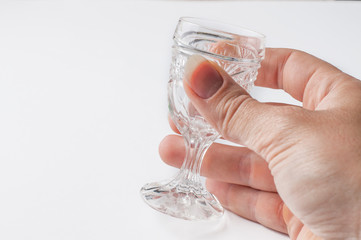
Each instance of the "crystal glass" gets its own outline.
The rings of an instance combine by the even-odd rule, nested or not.
[[[158,211],[180,218],[190,220],[202,220],[218,218],[223,215],[223,208],[215,196],[208,192],[201,182],[200,175],[201,163],[207,149],[220,135],[216,130],[211,127],[197,111],[188,98],[183,88],[184,68],[188,58],[195,53],[201,55],[210,61],[214,61],[229,73],[236,82],[249,91],[257,77],[257,72],[265,51],[264,45],[265,37],[261,34],[232,25],[224,24],[209,20],[193,18],[180,18],[173,37],[174,43],[172,50],[172,61],[168,86],[168,93],[169,111],[172,119],[184,138],[186,149],[186,155],[182,166],[179,172],[173,179],[146,184],[141,190],[141,195],[147,204]]]

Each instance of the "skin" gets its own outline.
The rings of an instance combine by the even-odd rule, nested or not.
[[[207,152],[202,165],[201,174],[207,178],[207,187],[220,201],[225,208],[243,217],[259,223],[274,230],[288,234],[291,239],[361,239],[361,82],[320,59],[300,51],[289,49],[267,49],[265,58],[260,69],[256,85],[271,88],[283,89],[296,99],[303,102],[303,107],[289,105],[260,103],[250,97],[242,88],[237,85],[229,75],[214,63],[204,61],[192,68],[184,82],[185,91],[197,110],[225,139],[246,146],[242,147],[224,145],[217,143],[213,144]],[[160,144],[160,156],[167,164],[180,168],[185,154],[185,149],[182,137],[178,135],[169,135]],[[209,72],[214,70],[218,72],[222,79],[219,89],[213,89],[205,95],[199,94],[198,86],[205,86],[203,75],[213,76]],[[171,127],[177,131],[172,122]]]

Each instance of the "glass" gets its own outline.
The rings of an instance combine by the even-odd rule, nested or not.
[[[201,163],[206,151],[213,142],[220,136],[218,132],[210,126],[194,107],[188,98],[183,88],[184,68],[188,58],[194,54],[198,54],[220,65],[238,83],[245,89],[249,91],[257,77],[257,73],[261,61],[264,57],[265,47],[264,48],[265,37],[261,34],[235,26],[197,18],[180,18],[173,37],[174,43],[172,50],[172,62],[170,72],[170,79],[168,83],[168,93],[169,111],[172,119],[184,138],[186,149],[186,156],[179,173],[171,180],[146,184],[141,190],[141,195],[147,204],[158,211],[180,218],[190,220],[202,220],[218,218],[223,215],[223,208],[215,196],[208,192],[201,182],[200,175]]]

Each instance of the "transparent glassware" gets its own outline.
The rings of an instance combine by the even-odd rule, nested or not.
[[[184,138],[186,149],[186,155],[182,166],[178,174],[172,179],[164,181],[151,183],[144,185],[140,192],[146,203],[153,208],[168,215],[188,220],[201,220],[214,219],[223,215],[223,208],[214,195],[208,192],[201,182],[200,175],[202,160],[208,148],[220,135],[216,130],[211,127],[197,111],[188,98],[183,88],[184,68],[188,58],[194,54],[198,54],[210,61],[214,61],[224,69],[238,83],[245,89],[249,91],[257,77],[257,72],[265,52],[265,37],[261,34],[235,26],[197,18],[180,18],[173,37],[174,43],[172,50],[172,61],[168,86],[168,103],[170,116]]]

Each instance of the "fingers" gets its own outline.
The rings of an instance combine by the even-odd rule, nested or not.
[[[204,158],[201,169],[201,174],[206,177],[229,183],[239,184],[266,191],[276,191],[273,179],[266,162],[255,153],[245,148],[214,143],[211,145]],[[182,164],[185,156],[185,150],[183,138],[181,136],[169,135],[161,143],[159,149],[161,158],[168,164],[179,168]]]
[[[292,119],[297,117],[301,114],[294,114],[294,112],[303,110],[292,106],[278,106],[261,103],[251,98],[246,91],[239,86],[223,69],[198,55],[194,55],[190,57],[186,67],[185,79],[183,83],[185,91],[193,104],[200,114],[226,139],[246,146],[259,154],[268,161],[270,157],[274,154],[272,146],[277,145],[295,133],[294,127],[299,125],[299,121]],[[285,143],[282,147],[286,148],[295,142],[290,141]]]
[[[174,123],[170,116],[168,116],[168,121],[171,128],[175,133],[180,134],[179,130],[178,129]]]
[[[288,234],[290,237],[290,239],[304,239],[321,240],[322,238],[316,236],[311,232],[309,228],[302,223],[289,209],[285,204],[283,207],[283,216],[287,229]]]
[[[302,229],[304,225],[301,223],[299,219],[295,217],[293,213],[290,211],[288,207],[284,205],[283,210],[283,216],[285,223],[286,224],[288,233],[291,239],[296,239]]]
[[[261,64],[261,68],[259,70],[256,85],[272,88],[283,89],[293,97],[298,100],[303,102],[304,107],[314,110],[321,101],[323,97],[327,95],[335,81],[339,81],[343,78],[348,78],[348,76],[330,64],[324,61],[304,52],[292,49],[285,49],[267,48],[266,51],[265,58]]]
[[[277,193],[266,192],[253,189],[248,187],[207,179],[207,187],[210,192],[214,194],[225,208],[239,215],[240,216],[259,223],[267,227],[283,233],[287,233],[287,229],[283,217],[283,202]]]

